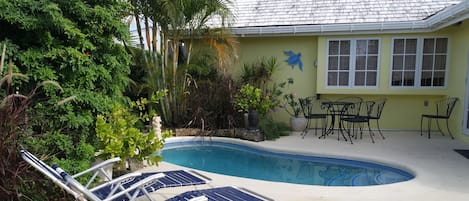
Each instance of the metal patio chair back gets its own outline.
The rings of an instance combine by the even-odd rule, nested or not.
[[[436,119],[437,125],[440,132],[444,135],[444,133],[440,127],[438,120],[441,119],[445,119],[448,132],[451,138],[454,139],[454,138],[449,128],[449,118],[450,118],[456,104],[458,100],[458,98],[454,97],[450,97],[443,99],[439,100],[435,103],[436,109],[436,113],[432,114],[422,114],[421,117],[421,135],[423,135],[423,121],[425,118],[428,119],[428,123],[427,132],[429,140],[431,137],[430,135],[431,123],[433,119]]]
[[[372,120],[376,120],[377,127],[378,131],[383,139],[385,139],[385,138],[380,128],[379,121],[381,117],[383,110],[387,100],[386,98],[382,98],[372,101],[374,102],[374,106],[370,108],[369,115],[369,119]]]
[[[317,98],[316,96],[310,96],[308,97],[299,99],[300,105],[304,116],[307,120],[307,125],[302,133],[302,137],[304,138],[310,128],[311,121],[313,120],[321,120],[322,124],[321,131],[322,129],[322,136],[325,133],[327,125],[327,108],[325,108]],[[315,128],[314,126],[315,131],[315,135],[317,135],[317,129],[319,128],[316,121]]]

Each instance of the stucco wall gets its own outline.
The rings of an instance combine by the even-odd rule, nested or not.
[[[459,101],[455,108],[453,120],[450,123],[450,125],[453,129],[456,134],[458,139],[469,142],[469,132],[465,136],[463,133],[463,121],[465,112],[464,111],[464,103],[468,101],[466,97],[466,81],[468,73],[467,71],[469,67],[468,61],[469,59],[469,20],[467,20],[458,25],[455,25],[445,30],[447,32],[451,34],[452,39],[450,49],[451,53],[450,58],[450,62],[451,70],[448,75],[452,78],[448,80],[448,95],[458,97]]]
[[[316,68],[314,64],[317,57],[317,46],[316,37],[248,37],[244,38],[238,38],[240,43],[239,50],[239,61],[233,73],[235,76],[239,76],[241,68],[245,63],[252,63],[263,57],[276,57],[280,67],[278,72],[273,75],[273,79],[278,82],[282,82],[291,77],[294,79],[294,84],[285,90],[285,93],[295,92],[300,97],[308,96],[315,94],[316,86]],[[303,64],[303,71],[300,71],[297,64],[293,69],[284,61],[289,57],[284,54],[284,51],[288,51],[289,49],[295,53],[301,53],[301,60]],[[286,112],[280,109],[272,114],[274,119],[282,121],[288,122],[289,116]]]

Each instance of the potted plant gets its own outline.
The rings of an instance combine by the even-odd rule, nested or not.
[[[301,106],[298,99],[296,94],[294,93],[284,94],[284,100],[286,104],[283,105],[283,107],[291,117],[290,118],[290,124],[293,132],[294,131],[302,131],[306,128],[307,124],[307,119],[303,117],[300,117],[301,107]]]
[[[248,113],[247,117],[248,121],[248,129],[253,130],[258,129],[259,115],[265,115],[270,110],[275,107],[275,103],[270,96],[266,95],[262,93],[261,89],[255,87],[249,84],[244,84],[239,92],[235,97],[235,108],[240,112]]]

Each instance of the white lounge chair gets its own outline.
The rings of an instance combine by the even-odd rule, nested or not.
[[[72,176],[67,173],[55,164],[51,167],[26,150],[21,150],[20,153],[23,159],[49,178],[55,183],[72,195],[77,200],[110,201],[132,201],[139,197],[144,195],[149,200],[153,200],[149,193],[157,190],[161,188],[182,186],[204,184],[210,181],[210,179],[195,172],[190,172],[182,170],[147,173],[130,173],[113,179],[105,172],[104,167],[121,159],[116,158],[107,160],[87,170]],[[167,200],[176,201],[182,200],[187,201],[254,201],[273,200],[243,188],[231,187],[220,187],[207,189],[190,191],[181,194]],[[92,188],[88,188],[92,182],[99,173],[104,174],[110,181],[104,183]],[[85,186],[78,182],[75,178],[89,173],[93,173],[93,175],[88,183]]]
[[[196,175],[183,170],[149,173],[130,173],[113,179],[104,171],[104,167],[121,159],[118,158],[110,159],[88,169],[75,175],[70,175],[55,164],[51,167],[26,150],[21,150],[20,153],[23,159],[49,178],[55,183],[72,195],[77,200],[93,200],[97,201],[106,200],[135,200],[135,198],[145,195],[149,200],[153,200],[148,194],[161,188],[203,184],[207,183],[209,179],[200,175]],[[104,183],[92,188],[89,188],[94,179],[100,173],[104,174],[110,181]],[[88,173],[94,173],[90,180],[85,186],[74,179]]]

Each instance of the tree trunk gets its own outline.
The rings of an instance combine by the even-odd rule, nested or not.
[[[188,47],[187,50],[187,58],[186,63],[188,66],[190,62],[192,49],[193,37],[191,37],[189,41]]]
[[[139,39],[139,44],[141,49],[144,50],[145,48],[143,40],[144,40],[143,38],[141,26],[140,22],[140,18],[137,10],[134,10],[134,15],[136,23],[137,31]]]
[[[146,41],[148,49],[149,50],[151,51],[151,43],[150,32],[150,28],[148,20],[148,17],[146,16],[144,16],[145,25]]]
[[[157,22],[153,22],[152,33],[152,50],[155,56],[158,51],[157,50],[157,40],[158,26]]]

